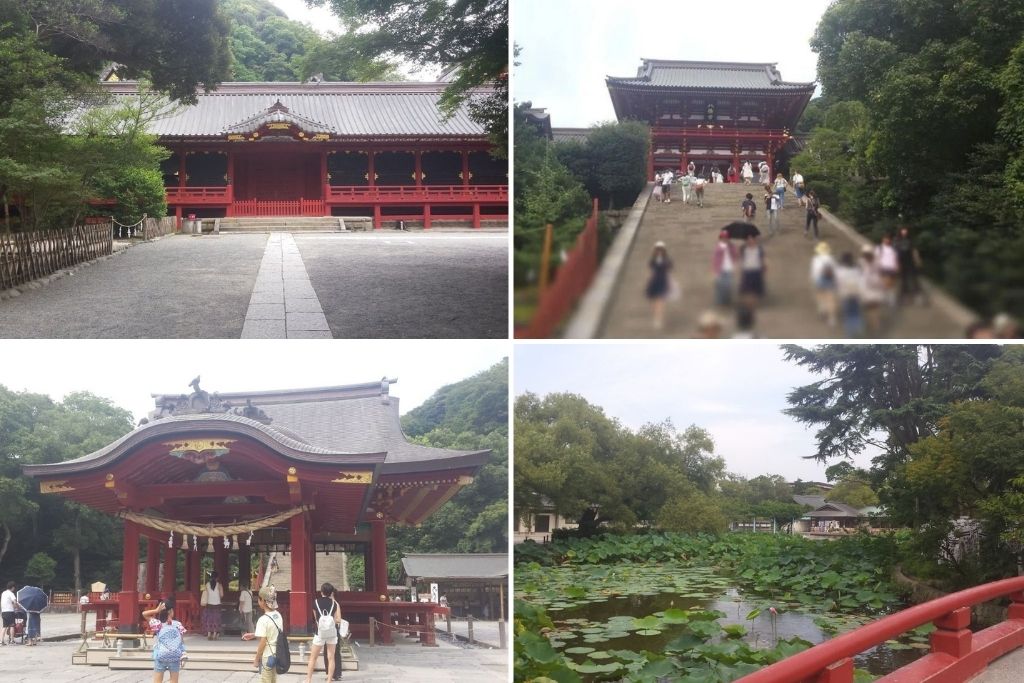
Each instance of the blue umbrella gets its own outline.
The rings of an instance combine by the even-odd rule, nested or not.
[[[30,586],[26,586],[17,591],[17,599],[27,612],[40,612],[46,609],[48,605],[48,596],[43,590],[37,587]]]

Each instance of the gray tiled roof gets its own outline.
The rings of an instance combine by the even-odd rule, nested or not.
[[[592,131],[592,128],[552,128],[552,138],[554,142],[573,141],[585,142]]]
[[[480,124],[470,119],[467,108],[462,107],[447,121],[440,110],[438,100],[447,84],[403,82],[373,83],[324,82],[310,83],[279,82],[231,82],[222,84],[212,93],[199,93],[197,105],[181,107],[168,105],[169,115],[151,123],[150,133],[170,137],[224,137],[230,132],[248,130],[248,124],[271,114],[271,110],[278,102],[289,110],[292,119],[316,124],[315,132],[329,132],[342,137],[385,136],[484,136],[485,132]],[[104,91],[125,95],[137,92],[134,82],[102,83]]]
[[[832,502],[826,502],[822,507],[806,514],[809,517],[834,518],[839,518],[843,517],[850,518],[858,518],[866,516],[860,512],[860,510],[851,506],[842,503]]]
[[[794,502],[800,505],[804,505],[809,506],[815,509],[825,504],[825,498],[821,495],[800,495],[796,494],[792,496]]]
[[[644,59],[635,78],[607,77],[608,86],[638,86],[666,88],[684,88],[774,91],[802,91],[813,92],[815,83],[792,83],[783,81],[774,63],[748,63],[661,60]]]
[[[508,577],[508,554],[493,554],[408,554],[402,558],[403,569],[406,576],[417,578],[480,579],[499,579]]]

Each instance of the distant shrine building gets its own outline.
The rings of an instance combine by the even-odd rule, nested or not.
[[[228,82],[209,93],[199,93],[197,105],[170,107],[166,115],[153,121],[149,129],[173,155],[161,164],[169,209],[181,224],[181,217],[348,216],[372,217],[375,227],[409,220],[427,228],[441,220],[480,227],[484,221],[507,222],[508,160],[496,158],[483,126],[472,120],[464,106],[447,119],[438,106],[446,82],[397,82],[363,83],[312,81],[308,82]],[[108,79],[100,85],[111,94],[127,96],[137,93],[137,82]]]
[[[286,626],[293,635],[315,631],[312,604],[321,583],[328,580],[339,589],[338,600],[357,637],[366,638],[371,620],[418,633],[424,644],[434,644],[434,616],[447,610],[434,603],[388,602],[387,525],[418,525],[471,481],[491,452],[439,449],[408,442],[401,431],[397,398],[389,394],[390,380],[328,388],[217,394],[202,390],[196,377],[191,394],[155,394],[156,409],[134,431],[95,452],[72,461],[24,467],[25,473],[38,480],[42,494],[59,495],[124,520],[122,576],[98,577],[120,588],[107,596],[93,595],[83,610],[97,612],[97,630],[109,628],[128,633],[142,633],[141,613],[171,594],[177,599],[176,616],[191,629],[199,628],[203,559],[228,584],[222,609],[228,627],[239,595],[234,583],[276,586]],[[363,558],[361,577],[346,572],[346,558]],[[378,627],[375,637],[390,643],[394,628]]]
[[[643,121],[651,127],[651,150],[648,156],[648,179],[653,180],[655,172],[667,169],[685,170],[692,161],[698,174],[704,175],[716,166],[724,174],[731,165],[739,175],[742,164],[749,160],[756,171],[761,161],[766,161],[773,175],[780,157],[794,152],[793,132],[815,89],[815,83],[795,83],[783,81],[774,63],[743,63],[644,59],[635,77],[608,77],[606,81],[617,119]]]

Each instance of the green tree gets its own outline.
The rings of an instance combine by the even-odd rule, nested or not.
[[[634,121],[604,123],[594,127],[588,134],[585,142],[572,141],[556,143],[554,147],[559,160],[582,182],[591,196],[600,197],[606,208],[631,205],[646,184],[647,167],[646,162],[649,143],[649,129],[645,124]]]
[[[389,56],[422,66],[439,66],[452,73],[452,79],[441,99],[442,109],[451,115],[466,102],[473,117],[484,125],[498,151],[507,155],[508,139],[508,0],[463,0],[454,3],[441,0],[307,0],[310,5],[328,5],[342,20],[347,33],[362,36],[351,48],[364,62]]]
[[[845,504],[857,508],[861,508],[879,504],[879,497],[866,482],[855,477],[850,477],[843,480],[838,484],[825,496],[826,500]]]
[[[56,561],[45,553],[40,552],[33,555],[29,560],[26,566],[24,573],[26,580],[41,587],[51,585],[56,575]]]
[[[94,77],[105,63],[112,62],[122,65],[121,76],[130,78],[146,76],[158,90],[187,103],[195,103],[197,87],[209,90],[228,77],[230,62],[227,21],[220,12],[220,3],[204,0],[87,0],[75,2],[54,2],[50,0],[0,0],[0,14],[28,33],[34,33],[46,50],[65,59],[69,70]]]

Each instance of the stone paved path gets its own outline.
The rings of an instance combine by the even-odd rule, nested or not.
[[[711,259],[719,231],[726,223],[742,219],[740,205],[746,192],[751,192],[758,202],[757,225],[761,231],[768,265],[766,281],[767,296],[757,313],[756,331],[758,336],[768,338],[833,338],[841,335],[841,330],[829,326],[816,315],[809,275],[809,266],[816,242],[803,236],[805,212],[788,192],[786,208],[780,213],[781,233],[767,240],[767,219],[759,187],[739,184],[716,184],[707,187],[704,209],[682,202],[677,191],[672,203],[650,202],[608,308],[601,336],[608,338],[697,337],[697,320],[704,311],[714,310],[725,323],[724,336],[733,335],[735,310],[714,307]],[[665,328],[657,333],[653,328],[649,304],[643,295],[649,275],[648,261],[654,245],[659,239],[665,242],[682,290],[682,300],[668,303]],[[962,337],[964,330],[941,313],[937,307],[908,306],[892,312],[883,335],[892,338]],[[823,239],[830,244],[834,255],[859,249],[845,236],[822,220],[820,225]]]
[[[233,234],[170,237],[131,247],[120,254],[79,267],[73,273],[36,288],[25,288],[18,297],[0,300],[0,338],[236,338],[244,336],[396,338],[506,338],[508,333],[508,233],[433,234],[380,231],[375,233]]]
[[[271,233],[256,280],[241,336],[245,338],[331,338],[331,332],[292,235],[287,233]]]

